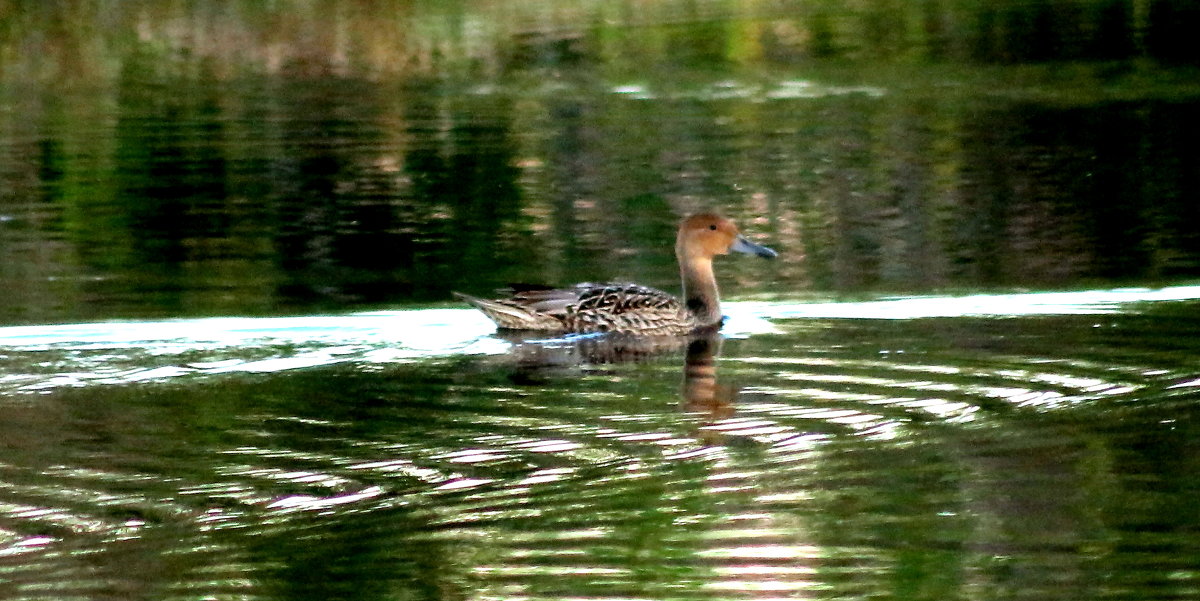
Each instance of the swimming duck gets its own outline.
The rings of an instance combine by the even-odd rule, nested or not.
[[[514,285],[507,290],[508,298],[486,300],[459,293],[455,295],[476,307],[503,329],[530,330],[571,333],[612,332],[651,335],[680,335],[719,329],[723,318],[719,306],[719,296],[712,263],[714,256],[737,252],[773,259],[777,252],[747,240],[732,221],[713,213],[701,213],[685,218],[679,226],[675,248],[683,286],[683,300],[657,289],[632,283],[581,283],[564,289],[530,285]]]

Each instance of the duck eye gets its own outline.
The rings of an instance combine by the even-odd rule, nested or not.
[[[713,224],[712,223],[709,227],[709,229],[714,231],[718,229],[717,225]]]

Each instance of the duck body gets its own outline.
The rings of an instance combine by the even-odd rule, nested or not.
[[[711,213],[702,213],[687,218],[680,225],[675,248],[683,284],[683,299],[654,288],[631,283],[581,283],[564,289],[533,285],[514,285],[505,291],[506,297],[497,299],[483,299],[459,293],[455,294],[481,311],[502,329],[574,333],[612,332],[649,335],[682,335],[719,329],[722,321],[717,287],[712,267],[712,257],[734,251],[772,259],[777,255],[773,250],[753,243],[742,236],[731,221]]]
[[[459,297],[476,307],[500,327],[506,329],[582,333],[606,332],[637,333],[652,335],[680,335],[690,333],[700,325],[688,313],[676,297],[658,289],[631,283],[614,282],[610,283],[582,283],[566,288],[546,288],[524,285],[517,285],[503,291],[509,293],[506,298],[490,300],[454,293]]]

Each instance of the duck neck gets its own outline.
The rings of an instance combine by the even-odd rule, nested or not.
[[[703,257],[697,257],[685,258],[681,257],[680,264],[684,300],[688,313],[694,317],[700,327],[719,323],[722,318],[719,303],[719,296],[717,284],[714,276],[711,258]]]

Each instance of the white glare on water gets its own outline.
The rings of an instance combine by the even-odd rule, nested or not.
[[[495,336],[492,324],[476,311],[468,309],[428,309],[366,312],[342,315],[256,318],[242,317],[106,322],[0,328],[0,350],[11,352],[50,351],[55,364],[39,363],[37,370],[28,367],[0,374],[0,393],[27,392],[74,386],[160,380],[196,374],[265,373],[341,363],[384,364],[455,355],[497,355],[507,353],[514,344]],[[734,339],[777,331],[775,319],[908,319],[938,317],[997,317],[1112,313],[1134,303],[1200,299],[1200,286],[1182,286],[1157,289],[1122,289],[1039,293],[897,298],[863,302],[731,302],[724,305],[728,318],[721,334]],[[187,352],[187,362],[171,360]]]

